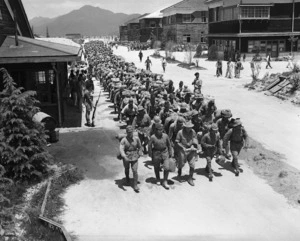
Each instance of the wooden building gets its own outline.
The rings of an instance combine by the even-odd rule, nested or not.
[[[127,31],[128,41],[140,41],[140,24],[139,20],[145,16],[149,14],[147,13],[148,14],[144,14],[136,18],[131,20],[126,23],[125,23],[127,27]]]
[[[1,16],[4,21],[0,21],[1,25],[0,34],[0,68],[5,67],[18,85],[26,90],[33,90],[37,92],[37,98],[40,102],[40,106],[41,110],[56,119],[58,125],[62,127],[65,117],[65,112],[63,102],[63,92],[65,89],[67,78],[67,63],[80,60],[81,52],[81,48],[48,42],[34,39],[32,31],[29,25],[27,17],[22,4],[21,0],[0,0],[0,4]],[[0,76],[0,92],[4,86],[2,76]],[[16,17],[16,21],[14,21],[14,12]]]
[[[184,0],[180,2],[162,10],[163,16],[162,24],[163,26],[163,40],[167,41],[171,40],[177,43],[190,43],[197,44],[201,43],[206,44],[206,36],[208,32],[208,8],[204,0]]]
[[[161,38],[163,30],[162,25],[162,21],[163,15],[160,10],[140,18],[139,22],[140,24],[140,42],[147,42],[149,39],[152,43],[153,42],[157,40],[161,41],[163,39]]]
[[[258,52],[265,54],[271,53],[271,57],[276,57],[286,55],[290,52],[294,52],[295,55],[300,55],[300,0],[211,0],[207,0],[206,3],[209,9],[209,45],[216,44],[220,50],[224,52],[225,58],[233,57],[235,51],[242,53],[246,53],[247,56],[251,56]],[[298,39],[295,42],[290,39]]]
[[[120,36],[119,37],[120,41],[128,41],[128,36],[127,25],[122,25],[120,26],[119,27],[119,32]]]

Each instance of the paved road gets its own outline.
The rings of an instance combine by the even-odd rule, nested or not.
[[[104,94],[101,99],[97,115],[96,129],[89,130],[83,129],[78,132],[62,133],[60,143],[53,147],[53,153],[67,163],[73,163],[85,169],[87,178],[79,184],[69,188],[63,197],[66,203],[66,209],[62,217],[67,230],[78,236],[78,241],[123,240],[271,240],[300,240],[299,224],[300,220],[300,210],[290,206],[285,198],[272,190],[270,186],[253,174],[245,162],[241,161],[243,172],[238,178],[229,170],[224,169],[213,162],[215,173],[214,182],[210,183],[204,173],[205,161],[201,160],[196,164],[195,187],[190,186],[185,182],[180,184],[176,179],[174,174],[170,175],[172,188],[168,191],[159,186],[153,184],[154,173],[148,157],[142,158],[139,163],[139,176],[141,192],[137,195],[130,186],[123,186],[124,176],[121,162],[116,157],[118,145],[114,135],[120,132],[120,124],[113,121],[111,103],[107,102]],[[188,174],[188,168],[184,167],[183,174]]]

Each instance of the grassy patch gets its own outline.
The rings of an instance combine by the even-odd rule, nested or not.
[[[52,181],[50,193],[49,193],[46,207],[45,212],[45,216],[59,223],[61,223],[61,222],[57,217],[62,213],[64,205],[64,202],[61,196],[65,191],[67,188],[75,184],[80,182],[84,177],[82,173],[79,169],[76,168],[76,169],[68,171],[64,173],[58,178],[57,178]]]
[[[30,203],[26,211],[29,217],[29,222],[24,223],[23,228],[25,229],[25,233],[24,238],[29,241],[58,241],[63,240],[61,233],[55,230],[52,230],[42,224],[42,223],[39,219],[41,208],[43,202],[47,187],[47,185],[45,184],[34,194]],[[50,191],[48,197],[44,216],[55,221],[56,222],[60,223],[60,221],[57,217],[60,215],[63,210],[64,204],[63,200],[61,196],[65,191],[68,187],[82,180],[84,175],[77,169],[69,170],[64,173],[59,177],[53,180]]]

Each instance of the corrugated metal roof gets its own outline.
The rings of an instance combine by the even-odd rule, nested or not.
[[[81,53],[81,48],[77,47],[60,44],[54,43],[23,37],[18,37],[19,42],[19,46],[15,46],[15,36],[7,36],[6,38],[0,47],[0,63],[14,63],[11,61],[16,61],[17,63],[36,62],[37,60],[40,62],[49,62],[50,59],[54,62],[65,61],[70,61],[75,60]]]
[[[149,13],[145,13],[147,14],[144,14],[136,18],[130,20],[124,23],[124,25],[130,24],[133,23],[139,23],[139,20],[148,15],[149,15]]]
[[[162,11],[164,14],[170,11],[178,13],[181,13],[181,10],[183,10],[185,14],[187,10],[190,10],[191,12],[198,11],[207,11],[208,9],[206,3],[205,5],[206,0],[183,0],[162,10]]]
[[[152,13],[141,18],[139,19],[143,19],[156,18],[163,18],[163,12],[162,14],[161,10],[162,9],[158,10]]]
[[[223,6],[231,6],[241,4],[258,4],[256,5],[265,4],[271,4],[288,3],[292,3],[292,0],[207,0],[206,3],[209,4],[216,2],[220,2],[221,1],[223,2]],[[295,2],[300,2],[300,0],[295,0]]]
[[[249,38],[254,37],[273,37],[288,36],[292,36],[292,35],[296,36],[300,35],[300,32],[253,32],[251,33],[221,33],[211,34],[207,34],[207,37],[242,37],[240,38],[247,37]]]

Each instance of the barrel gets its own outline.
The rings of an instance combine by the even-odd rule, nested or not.
[[[46,131],[53,132],[54,132],[56,127],[57,127],[57,123],[55,119],[49,115],[43,112],[38,112],[33,116],[33,120],[40,123],[43,123]]]

